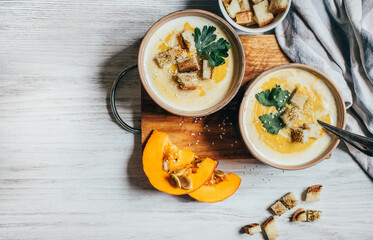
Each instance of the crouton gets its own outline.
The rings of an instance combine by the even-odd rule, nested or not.
[[[183,90],[192,90],[197,89],[198,85],[198,78],[197,73],[179,73],[177,76],[177,82],[179,83],[179,87]]]
[[[248,25],[246,26],[254,24],[255,22],[253,19],[253,13],[250,11],[246,11],[238,13],[236,15],[236,22],[239,24],[244,25]]]
[[[308,96],[299,92],[299,90],[295,89],[293,92],[290,100],[291,104],[300,109],[302,109],[304,105],[307,101],[308,100]]]
[[[243,229],[246,234],[255,235],[253,234],[258,233],[262,231],[260,225],[257,223],[251,223],[251,224],[244,226]]]
[[[286,10],[286,9],[288,5],[288,0],[271,0],[269,8],[269,12],[273,13],[274,14],[279,13],[285,10]]]
[[[265,232],[268,239],[270,240],[274,240],[278,237],[280,236],[278,230],[273,216],[270,216],[263,224],[263,228]]]
[[[281,118],[284,124],[289,127],[292,127],[302,115],[301,111],[298,110],[298,109],[291,107],[290,108],[286,108],[286,109],[283,114],[282,114],[280,118]]]
[[[228,13],[230,17],[234,19],[237,16],[235,15],[241,11],[241,8],[238,2],[238,0],[222,0]]]
[[[238,0],[240,6],[241,12],[248,11],[251,9],[250,6],[249,0]]]
[[[159,66],[163,68],[164,67],[170,64],[175,63],[176,60],[180,58],[185,58],[187,54],[187,52],[179,46],[178,47],[172,48],[168,50],[162,52],[158,54],[157,54],[155,58]]]
[[[213,70],[209,64],[209,61],[207,60],[203,60],[203,69],[202,76],[203,74],[202,78],[205,80],[208,80],[212,78],[212,76]]]
[[[302,208],[297,209],[293,214],[292,217],[292,221],[295,222],[305,222],[307,219],[306,211]]]
[[[308,222],[312,222],[320,220],[322,212],[323,211],[315,210],[306,210],[307,220]]]
[[[271,208],[276,215],[280,216],[285,213],[288,209],[284,206],[284,204],[279,201],[276,201],[271,207]]]
[[[264,0],[252,6],[255,14],[254,20],[257,22],[260,27],[262,27],[267,24],[271,22],[274,18],[273,14],[269,12],[268,11],[268,0]]]
[[[261,2],[262,1],[264,0],[251,0],[253,4],[257,4]]]
[[[193,56],[188,58],[180,59],[177,60],[177,67],[179,72],[182,73],[188,72],[192,72],[196,71],[200,69],[198,62],[198,61],[195,55]]]
[[[305,202],[315,202],[319,201],[320,197],[320,194],[322,189],[322,185],[315,185],[308,187],[308,189],[307,190]]]
[[[291,192],[288,193],[281,198],[281,200],[287,208],[288,209],[290,209],[294,207],[298,204],[298,199],[297,201],[293,193]]]
[[[308,142],[309,140],[310,130],[305,129],[301,128],[291,128],[290,131],[291,142],[298,142],[304,144]]]
[[[196,49],[193,35],[192,34],[190,31],[186,30],[178,36],[179,42],[181,46],[185,49],[188,49],[188,51],[195,51]]]
[[[303,126],[304,129],[310,130],[310,136],[308,137],[313,138],[320,138],[321,134],[322,128],[319,124],[313,124],[305,123]]]

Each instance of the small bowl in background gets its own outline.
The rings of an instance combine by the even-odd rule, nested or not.
[[[260,27],[256,24],[251,26],[243,26],[235,22],[228,14],[222,1],[223,0],[218,0],[219,4],[219,7],[225,19],[235,28],[242,31],[247,33],[254,34],[263,33],[273,29],[274,28],[284,20],[290,9],[292,0],[289,0],[289,3],[285,11],[281,12],[282,13],[277,14],[272,22],[262,27]]]

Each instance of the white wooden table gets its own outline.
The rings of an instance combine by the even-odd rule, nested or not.
[[[127,133],[114,122],[108,106],[108,92],[115,77],[126,66],[135,63],[140,39],[153,22],[168,13],[186,8],[199,8],[218,13],[217,2],[210,0],[188,1],[161,0],[157,1],[101,0],[64,1],[60,0],[29,1],[1,0],[0,8],[0,239],[221,239],[263,239],[262,235],[250,236],[238,233],[241,227],[252,222],[261,222],[271,214],[267,209],[272,202],[290,190],[298,196],[309,185],[320,183],[324,185],[321,203],[300,205],[307,208],[324,210],[322,220],[316,223],[288,223],[291,211],[276,220],[282,239],[373,239],[373,183],[348,154],[342,144],[331,158],[309,169],[298,171],[280,171],[257,162],[251,163],[245,160],[221,161],[221,168],[234,172],[242,178],[241,186],[235,195],[226,201],[214,204],[206,204],[193,201],[187,197],[175,197],[158,192],[151,187],[142,170],[140,137]],[[133,74],[118,94],[121,98],[121,111],[127,120],[132,120],[139,127],[140,95],[140,84],[137,74]]]

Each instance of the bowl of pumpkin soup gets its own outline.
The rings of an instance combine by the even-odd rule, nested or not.
[[[246,91],[240,107],[239,118],[240,130],[245,143],[255,158],[267,164],[280,169],[295,170],[309,167],[329,157],[339,142],[338,138],[326,132],[316,121],[320,120],[340,128],[345,128],[345,105],[340,93],[334,83],[323,73],[311,67],[300,64],[286,64],[271,69],[261,74],[251,83]]]
[[[237,34],[225,20],[209,12],[201,10],[185,10],[170,14],[155,23],[149,30],[142,41],[138,57],[138,64],[141,81],[148,94],[159,106],[176,115],[197,117],[209,115],[224,107],[236,94],[241,84],[244,73],[244,55],[243,48]]]

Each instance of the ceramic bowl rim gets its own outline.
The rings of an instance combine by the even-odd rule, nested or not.
[[[173,114],[181,116],[192,117],[200,117],[209,115],[218,111],[228,104],[235,96],[239,90],[244,76],[245,68],[245,56],[243,47],[238,35],[230,24],[220,17],[210,12],[198,9],[190,9],[173,12],[163,17],[153,24],[142,40],[140,45],[138,57],[138,68],[141,81],[147,93],[160,107]],[[196,111],[188,111],[173,107],[161,100],[153,90],[146,77],[144,65],[145,58],[144,56],[147,45],[153,33],[170,20],[185,16],[201,16],[213,21],[221,27],[230,37],[234,41],[230,44],[236,48],[238,63],[239,74],[237,74],[237,79],[233,80],[230,91],[228,92],[226,97],[218,103],[209,108]]]
[[[303,64],[293,63],[276,66],[262,73],[258,76],[250,83],[245,92],[242,101],[240,105],[239,114],[239,126],[242,138],[245,144],[254,157],[260,161],[266,164],[279,169],[286,170],[298,170],[307,168],[319,163],[326,158],[329,158],[331,154],[340,142],[339,138],[335,136],[332,136],[332,141],[327,149],[321,154],[317,157],[303,164],[297,165],[282,165],[275,163],[264,157],[253,147],[251,142],[246,134],[244,127],[244,114],[245,110],[244,108],[245,104],[248,99],[250,93],[256,84],[258,82],[266,76],[276,71],[281,70],[293,68],[301,69],[309,72],[317,76],[327,84],[333,95],[336,102],[337,109],[338,113],[337,126],[343,129],[345,128],[346,107],[342,97],[342,95],[335,84],[327,75],[320,71],[312,67]]]

